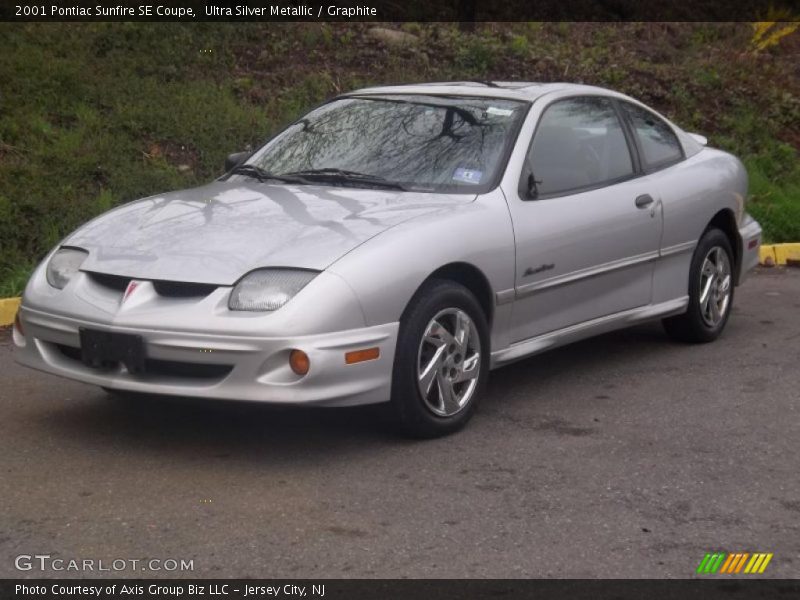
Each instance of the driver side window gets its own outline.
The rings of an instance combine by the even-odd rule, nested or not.
[[[610,100],[600,97],[581,97],[558,101],[547,107],[540,119],[526,161],[526,169],[521,187],[532,188],[535,193],[526,195],[538,197],[564,194],[615,182],[630,177],[634,172],[630,150],[618,116]]]

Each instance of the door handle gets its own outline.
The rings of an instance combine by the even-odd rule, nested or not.
[[[644,194],[639,196],[635,200],[635,206],[641,209],[645,208],[651,205],[654,201],[652,197],[648,194]]]

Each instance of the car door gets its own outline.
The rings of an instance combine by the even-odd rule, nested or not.
[[[630,309],[651,303],[654,262],[658,256],[662,222],[658,193],[651,176],[642,174],[630,130],[624,126],[615,102],[606,96],[567,97],[552,103],[541,114],[528,150],[516,196],[508,199],[516,242],[515,298],[512,313],[512,343]]]
[[[617,103],[624,120],[628,123],[638,150],[642,171],[657,179],[662,207],[663,229],[660,246],[660,257],[656,263],[653,278],[653,304],[659,304],[687,294],[687,279],[694,249],[698,237],[713,213],[705,202],[697,200],[703,196],[712,198],[715,190],[704,187],[709,185],[709,180],[692,167],[682,168],[681,164],[686,157],[683,147],[671,126],[660,117],[644,107],[621,100]]]

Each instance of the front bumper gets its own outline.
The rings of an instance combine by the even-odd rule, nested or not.
[[[322,334],[291,337],[264,337],[202,333],[112,325],[59,315],[22,305],[20,316],[25,336],[15,330],[16,359],[21,364],[56,375],[117,390],[205,398],[259,401],[280,404],[307,404],[337,406],[348,406],[389,401],[392,369],[399,323],[394,323]],[[143,336],[149,367],[142,373],[131,373],[120,363],[101,369],[87,366],[80,360],[80,327]],[[292,349],[301,349],[309,355],[311,367],[307,375],[300,377],[289,368],[288,357]],[[381,350],[378,359],[353,364],[345,364],[345,352],[376,346]]]

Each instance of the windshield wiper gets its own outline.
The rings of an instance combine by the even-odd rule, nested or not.
[[[365,184],[378,187],[401,190],[407,190],[404,186],[396,182],[390,181],[380,176],[353,171],[334,168],[318,168],[291,172],[286,175],[290,177],[298,177],[305,180],[314,180],[322,182],[338,183],[342,182],[349,183]]]
[[[307,184],[308,182],[301,177],[288,175],[279,175],[271,173],[258,166],[250,164],[243,164],[235,167],[229,172],[232,174],[239,174],[255,178],[261,181],[275,180],[286,183]]]

